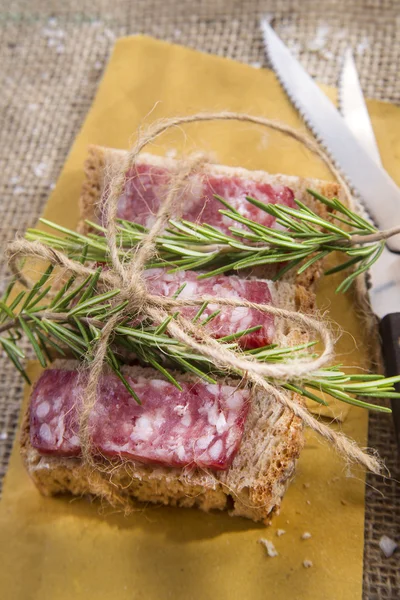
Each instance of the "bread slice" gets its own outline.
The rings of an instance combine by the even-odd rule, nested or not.
[[[302,427],[301,421],[288,410],[272,402],[261,393],[253,394],[240,448],[228,471],[213,471],[206,469],[182,469],[141,464],[137,461],[113,460],[112,475],[103,473],[103,486],[98,475],[94,476],[93,466],[85,464],[80,458],[65,458],[40,454],[30,443],[29,408],[24,415],[21,434],[21,452],[24,463],[32,479],[43,495],[50,496],[67,493],[79,496],[89,494],[103,497],[110,501],[110,489],[121,490],[121,495],[129,502],[132,498],[141,501],[181,507],[197,507],[205,511],[213,509],[228,509],[231,515],[247,517],[256,521],[269,522],[272,513],[278,510],[283,495],[294,472],[295,464],[303,444]],[[124,367],[124,372],[133,376],[162,377],[152,369],[135,367]],[[55,361],[54,368],[72,369],[77,367],[76,361]],[[181,381],[190,380],[190,376],[177,374]],[[107,462],[103,461],[98,466],[105,466]]]
[[[80,200],[81,221],[79,227],[79,231],[86,231],[85,219],[95,221],[99,219],[101,198],[105,187],[113,175],[120,167],[122,159],[126,156],[126,151],[97,146],[90,146],[85,166],[85,179],[82,189]],[[210,164],[204,167],[204,174],[212,176],[237,177],[265,184],[276,185],[284,185],[292,190],[296,198],[302,202],[322,216],[327,216],[327,209],[323,204],[317,201],[306,191],[308,187],[329,198],[338,197],[342,199],[340,186],[336,183],[314,179],[309,179],[279,174],[269,174],[263,171],[251,171],[241,168]],[[297,283],[308,288],[318,280],[322,272],[322,262],[317,262],[300,275],[290,272],[285,275],[285,280]],[[138,163],[171,169],[172,172],[177,168],[178,162],[174,159],[143,153],[138,157]],[[253,274],[259,277],[272,278],[277,269],[272,266],[264,266],[253,270]]]
[[[282,497],[294,473],[296,461],[303,445],[302,422],[288,410],[258,392],[253,395],[241,446],[230,468],[225,471],[214,472],[198,468],[193,470],[144,465],[136,461],[116,460],[113,464],[111,489],[121,489],[124,497],[141,501],[184,507],[197,507],[205,511],[213,509],[228,509],[231,515],[240,516],[267,523],[274,512],[278,511]],[[23,418],[21,441],[21,452],[27,471],[43,495],[50,496],[69,492],[78,496],[88,494],[104,497],[110,501],[110,485],[102,486],[98,476],[93,477],[93,467],[83,463],[80,458],[64,458],[41,455],[30,443],[29,406]],[[314,294],[285,282],[269,283],[274,303],[285,308],[309,312],[314,309]],[[282,345],[291,345],[307,340],[306,334],[288,321],[280,320],[276,324],[274,342]],[[151,369],[134,366],[123,367],[127,373],[160,378],[160,374]],[[76,369],[78,362],[66,360],[53,362],[53,368]],[[178,379],[189,380],[192,376],[177,374]]]

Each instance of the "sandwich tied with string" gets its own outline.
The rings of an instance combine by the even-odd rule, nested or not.
[[[298,140],[326,163],[350,197],[348,188],[328,158],[315,142],[289,127],[261,117],[232,113],[215,113],[173,118],[152,125],[137,142],[122,162],[119,173],[112,179],[104,205],[105,227],[109,269],[99,271],[39,241],[17,240],[10,245],[8,252],[11,269],[25,285],[30,285],[21,271],[23,259],[30,257],[44,261],[61,268],[63,272],[75,275],[78,280],[97,274],[97,279],[115,310],[100,329],[87,364],[88,376],[80,410],[79,429],[83,459],[92,463],[89,418],[97,399],[100,378],[117,328],[128,319],[150,320],[156,327],[163,325],[166,334],[209,362],[219,371],[229,376],[241,374],[247,383],[290,411],[326,440],[348,460],[362,465],[375,473],[381,470],[380,460],[359,448],[355,442],[313,417],[297,397],[289,392],[295,384],[305,378],[318,380],[320,370],[330,364],[334,355],[334,341],[328,327],[319,317],[235,298],[222,298],[210,296],[183,299],[154,296],[148,291],[143,273],[147,263],[155,256],[157,239],[164,230],[170,219],[180,217],[182,197],[181,191],[189,177],[200,170],[208,160],[204,155],[198,154],[181,161],[178,171],[169,186],[168,192],[159,210],[153,225],[134,250],[122,257],[118,243],[117,204],[126,183],[126,174],[133,166],[143,148],[169,128],[198,121],[235,120],[254,123],[264,127],[276,129]],[[223,307],[247,307],[282,318],[289,319],[322,341],[323,349],[320,354],[278,363],[262,363],[252,356],[213,338],[200,326],[180,314],[178,309],[188,306],[200,306],[206,302]],[[178,311],[172,319],[170,315],[172,311]]]

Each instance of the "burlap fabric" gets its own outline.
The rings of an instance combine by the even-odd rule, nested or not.
[[[72,142],[87,113],[115,39],[122,35],[142,33],[257,65],[266,66],[258,23],[259,16],[264,12],[272,13],[276,30],[311,73],[324,83],[336,84],[342,53],[349,42],[353,48],[364,91],[369,97],[400,103],[400,79],[397,72],[400,61],[400,2],[395,0],[327,0],[318,2],[291,0],[212,0],[206,2],[177,0],[67,0],[21,0],[10,2],[0,0],[0,76],[1,80],[0,147],[0,242],[2,247],[19,232],[35,223],[57,178]],[[368,476],[366,512],[364,572],[364,597],[370,599],[400,598],[400,571],[397,567],[398,555],[385,559],[378,546],[380,537],[386,534],[400,542],[400,471],[390,416],[371,414],[369,445],[377,449],[391,471],[391,480]],[[6,471],[22,396],[22,383],[12,366],[0,358],[0,482]],[[1,287],[6,283],[6,268],[3,261],[0,265]]]

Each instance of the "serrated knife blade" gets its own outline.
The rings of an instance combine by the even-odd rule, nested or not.
[[[325,148],[339,169],[346,177],[350,185],[360,196],[378,227],[382,230],[391,228],[400,222],[400,190],[392,179],[383,169],[376,165],[368,153],[354,136],[335,107],[286,47],[271,27],[267,19],[261,19],[261,27],[267,52],[272,66],[282,86],[310,129]],[[389,239],[386,245],[394,252],[400,252],[400,234]]]

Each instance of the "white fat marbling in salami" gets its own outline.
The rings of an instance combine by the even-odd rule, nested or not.
[[[244,279],[234,276],[217,275],[206,279],[198,279],[198,272],[184,271],[169,274],[165,269],[152,269],[145,272],[149,293],[172,297],[184,283],[185,285],[179,295],[179,299],[188,299],[206,295],[227,298],[243,299],[256,303],[272,304],[271,293],[267,281],[251,279]],[[273,316],[267,313],[263,313],[255,309],[244,307],[225,307],[210,303],[202,314],[199,323],[219,309],[222,311],[206,325],[207,332],[217,338],[228,336],[255,326],[261,325],[260,329],[243,336],[236,341],[244,348],[257,348],[271,343],[274,336],[275,329]],[[195,316],[200,306],[196,307],[184,307],[181,311],[182,315],[190,319]]]
[[[191,177],[183,192],[184,196],[184,205],[182,217],[188,220],[209,224],[225,232],[229,232],[229,226],[241,226],[219,212],[223,206],[214,196],[215,194],[222,197],[244,216],[267,226],[273,226],[275,219],[246,200],[246,196],[251,196],[264,203],[282,204],[295,208],[294,195],[291,189],[283,185],[263,183],[244,177],[221,175],[205,176],[195,175]],[[120,199],[118,207],[118,217],[127,220],[136,222],[149,228],[153,223],[160,204],[165,198],[171,176],[169,168],[142,163],[138,163],[127,174],[127,181],[124,193]]]
[[[219,470],[228,469],[240,445],[250,401],[249,389],[238,389],[229,385],[181,382],[182,392],[165,380],[142,377],[126,377],[142,401],[142,405],[138,405],[117,377],[113,374],[107,374],[102,377],[97,401],[89,420],[90,434],[93,451],[108,457],[121,456],[144,463],[172,467],[197,466]],[[33,390],[30,406],[30,433],[32,446],[42,453],[60,456],[79,456],[78,417],[80,400],[85,386],[77,371],[51,369],[44,371]]]

